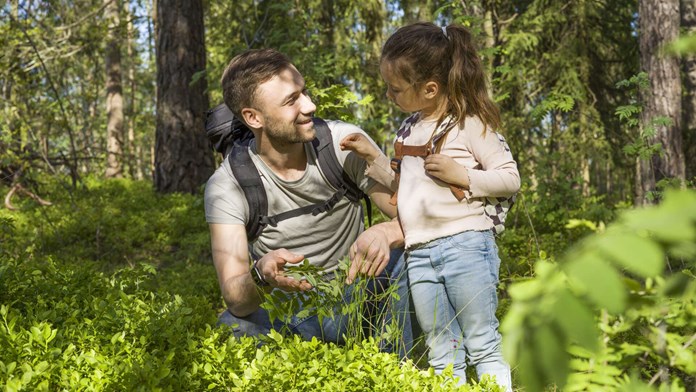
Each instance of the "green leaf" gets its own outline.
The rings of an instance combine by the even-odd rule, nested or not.
[[[564,269],[570,281],[584,291],[587,296],[596,304],[600,307],[604,308],[613,313],[621,312],[625,307],[627,296],[619,273],[608,263],[599,257],[598,253],[592,252],[583,255],[565,265]]]
[[[693,241],[696,239],[696,230],[690,220],[684,217],[691,212],[686,208],[680,212],[677,207],[674,212],[668,212],[664,211],[669,200],[665,200],[665,205],[662,209],[652,208],[632,211],[622,217],[622,221],[625,225],[634,230],[647,232],[654,236],[658,240],[670,243]]]
[[[533,337],[534,341],[535,352],[545,378],[543,384],[553,383],[562,388],[566,381],[569,370],[569,364],[570,356],[566,350],[568,343],[561,335],[558,326],[553,324],[546,324],[535,329]]]
[[[519,348],[520,358],[516,366],[520,380],[525,387],[525,390],[532,391],[543,391],[546,382],[546,378],[541,364],[537,355],[537,347],[524,346]],[[535,331],[531,331],[532,333],[536,333]]]
[[[513,283],[508,290],[510,297],[517,301],[524,301],[532,299],[537,297],[542,294],[543,289],[543,285],[539,282],[535,280],[530,280],[524,281]]]
[[[626,233],[615,233],[602,236],[597,238],[597,245],[600,251],[608,255],[611,259],[632,272],[644,277],[651,277],[659,274],[664,269],[664,256],[660,247],[648,238],[642,238],[634,234]]]
[[[599,335],[595,322],[595,317],[590,309],[567,290],[562,290],[557,296],[557,300],[553,308],[552,314],[555,316],[558,323],[570,340],[589,350],[597,350]]]

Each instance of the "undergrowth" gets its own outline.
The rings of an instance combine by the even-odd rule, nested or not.
[[[355,339],[342,346],[273,333],[261,341],[255,338],[234,338],[227,327],[216,327],[217,317],[223,306],[211,257],[201,195],[157,195],[148,183],[125,180],[87,181],[82,188],[69,192],[58,183],[43,185],[54,206],[40,207],[28,199],[14,201],[19,211],[0,210],[0,382],[5,391],[40,390],[100,391],[105,390],[177,391],[181,390],[286,391],[397,391],[494,391],[498,387],[487,381],[459,386],[449,372],[439,376],[393,354],[381,353],[375,339]]]

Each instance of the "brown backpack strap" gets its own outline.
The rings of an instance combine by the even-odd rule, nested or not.
[[[389,201],[390,204],[396,206],[397,204],[397,198],[400,179],[400,168],[401,160],[403,156],[403,144],[400,140],[394,143],[395,157],[391,159],[390,165],[395,174],[396,189]]]
[[[443,133],[435,136],[434,140],[435,144],[434,152],[431,149],[432,140],[423,145],[410,146],[412,145],[404,145],[400,140],[394,143],[395,156],[391,161],[391,167],[395,174],[397,189],[390,200],[390,205],[396,205],[397,202],[398,186],[400,179],[400,166],[403,156],[415,156],[424,158],[433,153],[438,153],[440,152],[446,138],[447,130]],[[465,191],[460,187],[450,184],[448,184],[453,195],[458,201],[462,201],[465,197]]]
[[[443,147],[448,133],[452,128],[451,126],[444,131],[433,137],[434,149],[432,153],[436,154],[440,152]],[[465,197],[465,192],[463,188],[450,184],[448,184],[452,193],[457,200],[461,202]]]

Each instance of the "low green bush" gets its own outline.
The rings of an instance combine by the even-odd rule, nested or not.
[[[48,259],[42,261],[11,260],[4,264],[0,280],[0,381],[7,391],[32,390],[161,390],[308,391],[392,391],[396,390],[419,391],[482,391],[495,390],[495,386],[485,381],[481,384],[458,387],[452,377],[436,375],[431,371],[420,370],[411,363],[403,363],[393,354],[379,353],[376,342],[368,340],[349,346],[337,346],[273,333],[258,347],[259,341],[251,338],[236,339],[227,328],[215,328],[216,316],[215,304],[220,302],[213,267],[201,264],[157,270],[149,264],[119,268],[109,274],[99,271],[92,262],[60,262]]]
[[[458,387],[449,373],[436,375],[414,355],[417,365],[380,352],[374,339],[351,339],[342,347],[275,333],[264,339],[234,339],[228,329],[215,327],[216,317],[223,307],[210,254],[201,195],[157,195],[148,184],[125,180],[88,181],[82,190],[69,192],[59,184],[46,184],[53,206],[40,207],[28,199],[15,202],[20,211],[0,210],[0,382],[5,391],[34,390],[209,390],[445,391],[484,391],[498,388],[487,380]],[[673,193],[666,192],[663,203],[656,207],[619,213],[617,221],[603,225],[616,213],[601,206],[586,206],[587,213],[562,212],[564,223],[546,221],[547,206],[519,203],[516,212],[525,216],[529,225],[512,224],[499,241],[503,263],[501,305],[499,309],[506,352],[514,368],[513,381],[529,390],[655,391],[683,391],[696,382],[696,263],[696,195],[692,190]],[[321,308],[331,296],[312,296],[300,299],[315,304],[317,314],[330,314]],[[339,286],[316,284],[326,290],[340,292]],[[290,308],[295,299],[281,298]]]
[[[211,261],[207,225],[205,221],[202,195],[177,194],[163,195],[157,194],[150,183],[125,179],[103,180],[87,179],[78,189],[65,188],[62,183],[51,179],[44,187],[46,196],[53,202],[53,206],[40,207],[32,199],[20,199],[14,203],[21,209],[18,213],[0,209],[0,218],[14,218],[19,240],[31,254],[50,255],[63,259],[80,258],[99,262],[106,266],[127,264],[134,265],[140,262],[163,264],[187,261]]]
[[[208,232],[203,216],[201,195],[157,195],[148,184],[126,180],[88,181],[83,189],[70,192],[58,184],[45,184],[54,206],[40,207],[29,200],[18,200],[19,211],[0,210],[0,383],[6,391],[100,391],[104,390],[175,391],[217,390],[222,391],[395,391],[495,391],[497,387],[488,381],[458,386],[449,374],[435,375],[432,370],[422,370],[410,362],[401,362],[396,355],[381,353],[375,340],[355,340],[343,346],[272,334],[266,339],[234,338],[228,328],[214,326],[223,305],[209,251]]]

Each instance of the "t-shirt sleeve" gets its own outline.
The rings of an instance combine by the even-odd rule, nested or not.
[[[209,179],[206,185],[204,198],[205,206],[205,214],[207,223],[226,224],[246,224],[249,215],[248,210],[248,206],[242,190],[232,175],[226,159],[223,163]]]
[[[340,141],[347,136],[354,133],[360,133],[366,136],[375,147],[379,149],[374,141],[360,128],[354,125],[340,121],[326,121],[332,132],[332,138],[336,155],[340,164],[342,164],[344,170],[348,175],[362,191],[367,193],[376,183],[374,180],[366,176],[365,173],[367,166],[367,162],[351,151],[345,151],[340,149]]]

